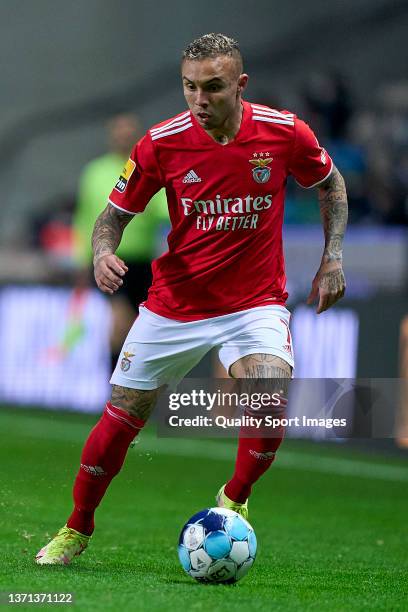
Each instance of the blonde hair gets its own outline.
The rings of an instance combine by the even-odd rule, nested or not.
[[[182,61],[187,60],[196,60],[198,61],[207,58],[222,56],[222,55],[234,57],[239,63],[240,72],[243,72],[243,61],[238,42],[232,38],[220,33],[209,33],[198,38],[191,42],[185,49],[182,56]]]

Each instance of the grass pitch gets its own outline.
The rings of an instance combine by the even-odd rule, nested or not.
[[[230,441],[157,439],[152,429],[143,433],[138,444],[130,451],[123,471],[114,481],[96,515],[97,529],[88,550],[69,567],[38,567],[33,562],[34,554],[64,522],[71,509],[71,487],[83,442],[97,417],[2,409],[0,413],[1,496],[0,501],[1,591],[73,593],[77,610],[147,610],[257,611],[261,610],[292,611],[408,610],[408,546],[407,527],[408,505],[408,467],[402,459],[360,454],[345,446],[285,441],[275,465],[256,487],[250,502],[250,520],[258,537],[258,554],[254,567],[243,581],[233,586],[200,585],[188,577],[179,566],[176,550],[178,535],[183,523],[196,511],[214,504],[214,495],[231,473],[234,457],[234,445]],[[19,605],[20,610],[46,607]]]

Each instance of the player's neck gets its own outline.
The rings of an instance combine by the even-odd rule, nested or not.
[[[220,127],[209,130],[207,132],[214,140],[220,144],[225,145],[232,141],[237,134],[240,128],[242,120],[243,112],[243,106],[241,100],[240,100],[235,113],[229,116],[222,126]]]

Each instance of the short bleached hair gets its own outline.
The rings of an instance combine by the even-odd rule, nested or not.
[[[198,38],[191,42],[185,49],[182,56],[182,61],[187,60],[201,60],[221,56],[229,56],[238,60],[241,73],[243,69],[243,61],[238,42],[232,38],[220,33],[209,33]]]

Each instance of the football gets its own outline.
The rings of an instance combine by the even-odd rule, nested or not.
[[[211,583],[210,582],[231,584],[238,581],[245,576],[254,562],[257,549],[257,541],[253,528],[244,518],[234,511],[223,508],[215,507],[202,510],[191,517],[182,528],[179,539],[178,550],[179,559],[184,570],[193,578],[201,582]]]

